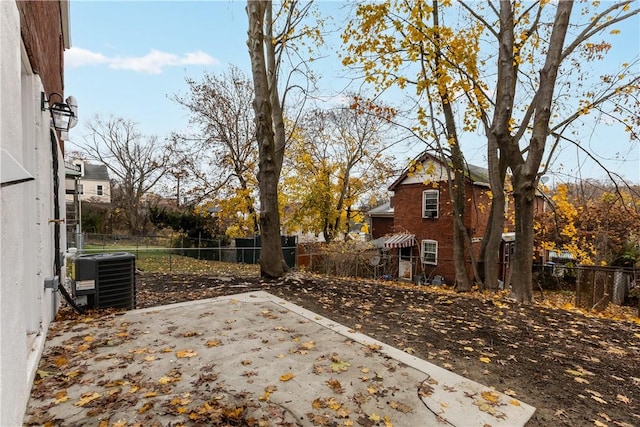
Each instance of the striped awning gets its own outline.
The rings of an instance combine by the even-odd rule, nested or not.
[[[402,233],[398,234],[395,234],[389,237],[384,243],[384,248],[396,248],[411,247],[416,244],[415,235],[406,233]]]

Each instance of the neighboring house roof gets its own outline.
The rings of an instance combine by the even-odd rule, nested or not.
[[[394,208],[390,206],[390,202],[385,202],[385,203],[374,208],[368,211],[367,212],[367,216],[372,217],[388,217],[393,218],[394,214]]]
[[[109,180],[109,176],[107,167],[103,164],[95,165],[97,164],[90,164],[84,163],[84,175],[82,178],[86,180],[100,180],[107,181]]]
[[[417,163],[422,163],[429,159],[442,165],[445,163],[438,156],[426,151],[417,156],[396,180],[390,185],[389,190],[392,191],[403,181],[410,175],[410,166]],[[471,180],[473,184],[477,184],[487,186],[488,180],[488,169],[475,165],[467,164],[467,169],[464,174]]]

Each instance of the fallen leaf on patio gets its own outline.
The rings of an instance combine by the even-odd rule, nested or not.
[[[385,427],[393,427],[393,425],[389,418],[386,416],[385,415],[383,422],[384,420]]]
[[[370,420],[375,422],[379,422],[381,419],[382,418],[378,415],[374,413],[372,413],[369,417]]]
[[[296,375],[292,373],[288,373],[280,376],[280,381],[285,382],[290,380],[294,378],[295,376]]]
[[[349,370],[347,369],[352,365],[348,362],[339,360],[339,359],[335,357],[333,358],[332,359],[331,370],[334,372],[341,372]]]
[[[391,401],[390,400],[389,405],[392,409],[394,409],[403,413],[409,413],[413,412],[413,409],[409,406],[405,404],[395,401]]]
[[[138,413],[141,414],[143,414],[153,407],[153,403],[151,402],[146,402],[142,407],[138,409]]]
[[[480,357],[479,360],[484,363],[488,363],[487,364],[491,362],[491,359],[487,357],[483,356],[484,357]]]
[[[272,385],[265,387],[265,391],[264,394],[259,397],[259,400],[262,401],[269,401],[272,393],[277,390],[277,387],[273,385]]]
[[[145,361],[150,362],[155,360],[155,357],[153,356],[146,356],[144,359]]]
[[[309,350],[313,349],[315,345],[314,341],[308,341],[310,342],[305,342],[301,344],[300,344],[299,348],[302,349]]]
[[[93,342],[94,340],[95,339],[91,336],[86,336],[82,339],[86,342]]]
[[[411,347],[406,347],[402,350],[405,352],[409,354],[414,354],[416,350]]]
[[[497,403],[499,400],[499,395],[497,392],[493,391],[483,391],[481,394],[482,398],[491,403]]]
[[[219,346],[221,343],[221,341],[219,340],[208,340],[205,345],[209,348]]]
[[[161,384],[165,385],[170,383],[179,381],[182,378],[178,377],[174,377],[164,376],[157,381]]]
[[[340,394],[344,393],[344,389],[341,384],[339,380],[332,379],[325,382],[335,393]]]
[[[176,351],[176,357],[181,358],[190,358],[196,356],[198,353],[191,349],[186,349],[188,350],[184,350]]]
[[[61,367],[67,364],[68,362],[67,358],[63,356],[59,356],[54,360],[54,364],[58,367]]]
[[[76,406],[80,406],[81,407],[92,401],[101,397],[100,393],[95,392],[93,393],[87,393],[83,394],[80,400],[74,404]]]
[[[152,397],[156,397],[158,393],[155,391],[149,391],[144,394],[143,397],[148,398]]]
[[[54,403],[56,404],[63,403],[69,400],[69,397],[66,390],[62,390],[64,391],[60,391],[55,394],[56,399]]]
[[[520,406],[520,402],[518,400],[512,399],[508,402],[512,405],[515,406]]]

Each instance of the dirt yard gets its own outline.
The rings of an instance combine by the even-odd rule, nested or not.
[[[264,290],[367,334],[381,341],[522,400],[538,408],[529,426],[565,425],[570,426],[640,426],[640,319],[634,317],[633,309],[616,312],[617,320],[585,315],[571,308],[570,303],[556,309],[543,301],[533,306],[522,306],[509,301],[504,295],[458,294],[449,290],[401,285],[390,282],[376,282],[297,274],[280,281],[267,281],[252,277],[212,277],[204,275],[175,275],[142,273],[137,280],[139,308],[256,290]]]

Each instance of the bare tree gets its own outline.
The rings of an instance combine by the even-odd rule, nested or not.
[[[141,206],[143,198],[167,172],[171,157],[171,151],[169,146],[160,142],[156,136],[143,136],[137,129],[136,123],[127,119],[115,117],[104,118],[96,116],[85,125],[90,133],[85,138],[81,148],[86,151],[88,158],[104,163],[119,187],[121,198],[121,210],[130,233],[136,234],[142,231],[144,213]]]
[[[352,208],[366,201],[361,199],[387,179],[393,172],[393,162],[384,152],[399,141],[394,140],[390,132],[391,124],[389,120],[394,113],[393,109],[387,106],[375,104],[370,100],[351,94],[352,104],[328,110],[314,109],[307,112],[301,122],[299,131],[288,148],[283,189],[286,194],[290,213],[285,222],[293,229],[322,233],[326,242],[333,240],[339,232],[345,231],[347,237],[349,221],[354,213]]]
[[[207,74],[199,81],[189,78],[185,80],[190,90],[186,96],[176,96],[172,98],[191,112],[190,122],[199,127],[199,134],[176,136],[185,145],[189,147],[187,151],[191,168],[188,172],[197,183],[192,189],[192,195],[198,200],[210,200],[219,207],[229,200],[234,201],[232,212],[228,213],[222,212],[218,215],[235,214],[241,204],[242,210],[247,212],[252,223],[251,235],[259,232],[254,193],[258,190],[255,180],[258,150],[255,144],[255,123],[252,105],[254,94],[251,80],[238,67],[230,66],[228,70],[220,75]]]

